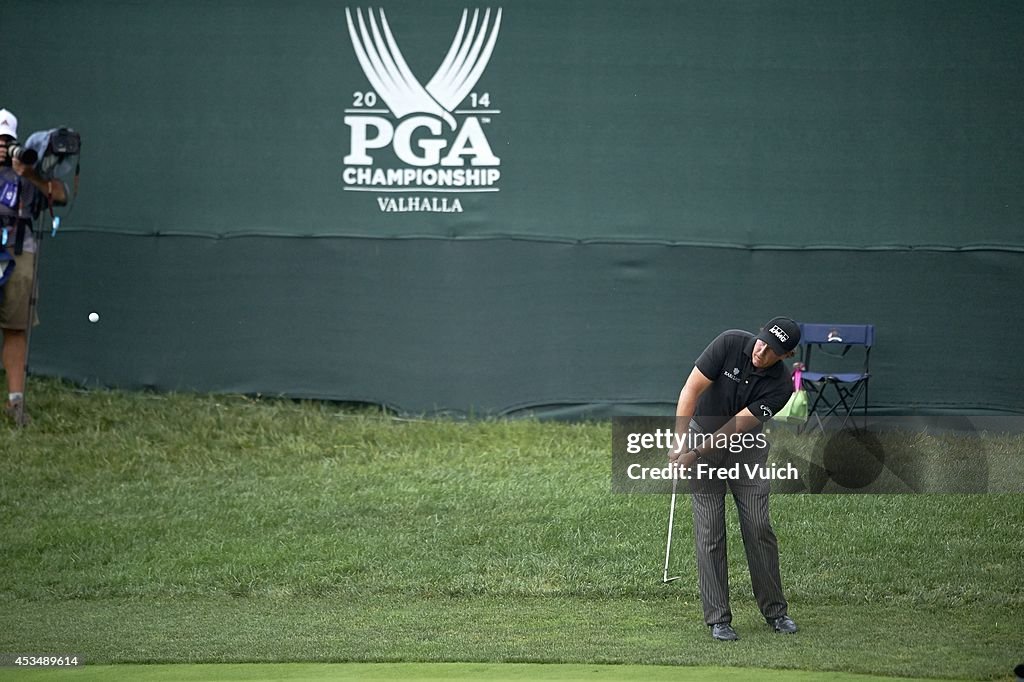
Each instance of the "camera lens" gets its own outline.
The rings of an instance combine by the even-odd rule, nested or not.
[[[34,165],[38,159],[38,156],[35,150],[16,145],[9,148],[9,153],[12,158],[17,160],[21,163],[27,165]]]

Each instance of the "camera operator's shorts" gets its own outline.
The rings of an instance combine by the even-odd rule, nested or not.
[[[16,258],[16,267],[10,278],[3,287],[4,296],[0,308],[0,328],[16,330],[27,330],[28,324],[29,305],[33,284],[34,253],[24,252]],[[34,325],[38,324],[38,316],[35,316]]]

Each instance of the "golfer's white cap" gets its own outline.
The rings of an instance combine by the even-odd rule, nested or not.
[[[0,109],[0,136],[7,135],[17,139],[17,117],[7,109]]]

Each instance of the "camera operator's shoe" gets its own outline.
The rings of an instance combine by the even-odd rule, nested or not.
[[[13,402],[8,402],[5,408],[5,414],[13,420],[17,426],[22,427],[28,426],[32,420],[25,407],[24,400],[18,400]]]

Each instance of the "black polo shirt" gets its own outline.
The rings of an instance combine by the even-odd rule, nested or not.
[[[704,433],[714,433],[745,407],[763,423],[772,418],[788,401],[793,392],[792,375],[782,360],[767,369],[758,369],[753,366],[751,355],[756,338],[753,334],[740,330],[727,330],[711,342],[696,361],[694,366],[713,383],[700,397],[694,418]],[[763,427],[759,426],[750,433],[759,433]]]

